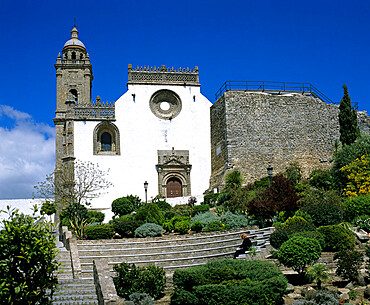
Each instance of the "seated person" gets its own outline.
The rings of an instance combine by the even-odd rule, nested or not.
[[[241,247],[240,245],[240,249],[236,250],[236,251],[233,258],[236,259],[240,254],[244,254],[245,252],[249,250],[252,245],[252,243],[250,239],[248,238],[246,233],[242,233],[241,236],[241,237],[243,241]]]

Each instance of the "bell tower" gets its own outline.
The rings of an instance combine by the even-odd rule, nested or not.
[[[62,55],[58,54],[57,60],[55,65],[57,81],[57,104],[56,115],[58,118],[58,112],[62,112],[66,111],[66,102],[68,94],[71,94],[77,104],[91,104],[91,92],[93,76],[92,70],[92,66],[90,62],[89,55],[86,50],[85,45],[78,38],[78,31],[76,27],[74,27],[71,32],[71,38],[64,45],[62,51]]]

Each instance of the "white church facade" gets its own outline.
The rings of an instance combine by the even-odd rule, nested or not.
[[[198,68],[190,69],[175,69],[162,66],[158,68],[133,68],[128,64],[128,79],[127,90],[114,104],[102,103],[98,96],[94,103],[91,98],[91,88],[93,77],[92,66],[84,44],[79,40],[77,29],[73,27],[71,39],[66,42],[55,64],[57,80],[57,104],[55,121],[56,133],[56,176],[76,160],[87,161],[98,164],[100,169],[108,171],[107,179],[113,184],[104,195],[93,200],[91,208],[104,210],[109,216],[109,210],[113,199],[132,194],[137,195],[145,200],[144,182],[148,183],[147,194],[148,200],[158,195],[165,198],[177,198],[201,195],[208,189],[211,170],[210,112],[211,102],[200,93],[199,73]]]

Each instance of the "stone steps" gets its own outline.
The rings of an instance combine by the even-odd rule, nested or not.
[[[177,269],[204,264],[212,260],[232,258],[235,251],[241,243],[240,234],[246,231],[259,252],[269,245],[268,239],[271,234],[271,229],[267,228],[262,230],[237,230],[226,232],[215,232],[195,234],[187,236],[178,235],[153,238],[114,240],[84,241],[78,241],[78,249],[81,266],[81,278],[93,278],[93,261],[99,258],[103,258],[107,260],[111,275],[113,275],[113,266],[123,262],[132,263],[138,266],[144,266],[150,264],[163,267],[167,274],[171,274]]]

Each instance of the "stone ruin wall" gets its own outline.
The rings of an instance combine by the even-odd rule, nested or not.
[[[225,175],[231,170],[239,170],[244,178],[244,183],[251,182],[267,175],[267,168],[269,164],[274,167],[274,175],[285,170],[288,165],[293,162],[298,162],[303,170],[303,176],[307,178],[313,169],[325,169],[329,167],[334,151],[335,140],[339,139],[338,106],[327,104],[317,98],[300,94],[275,95],[267,93],[261,93],[237,91],[227,91],[211,108],[211,144],[212,172],[210,180],[210,192],[216,187],[222,190]]]

